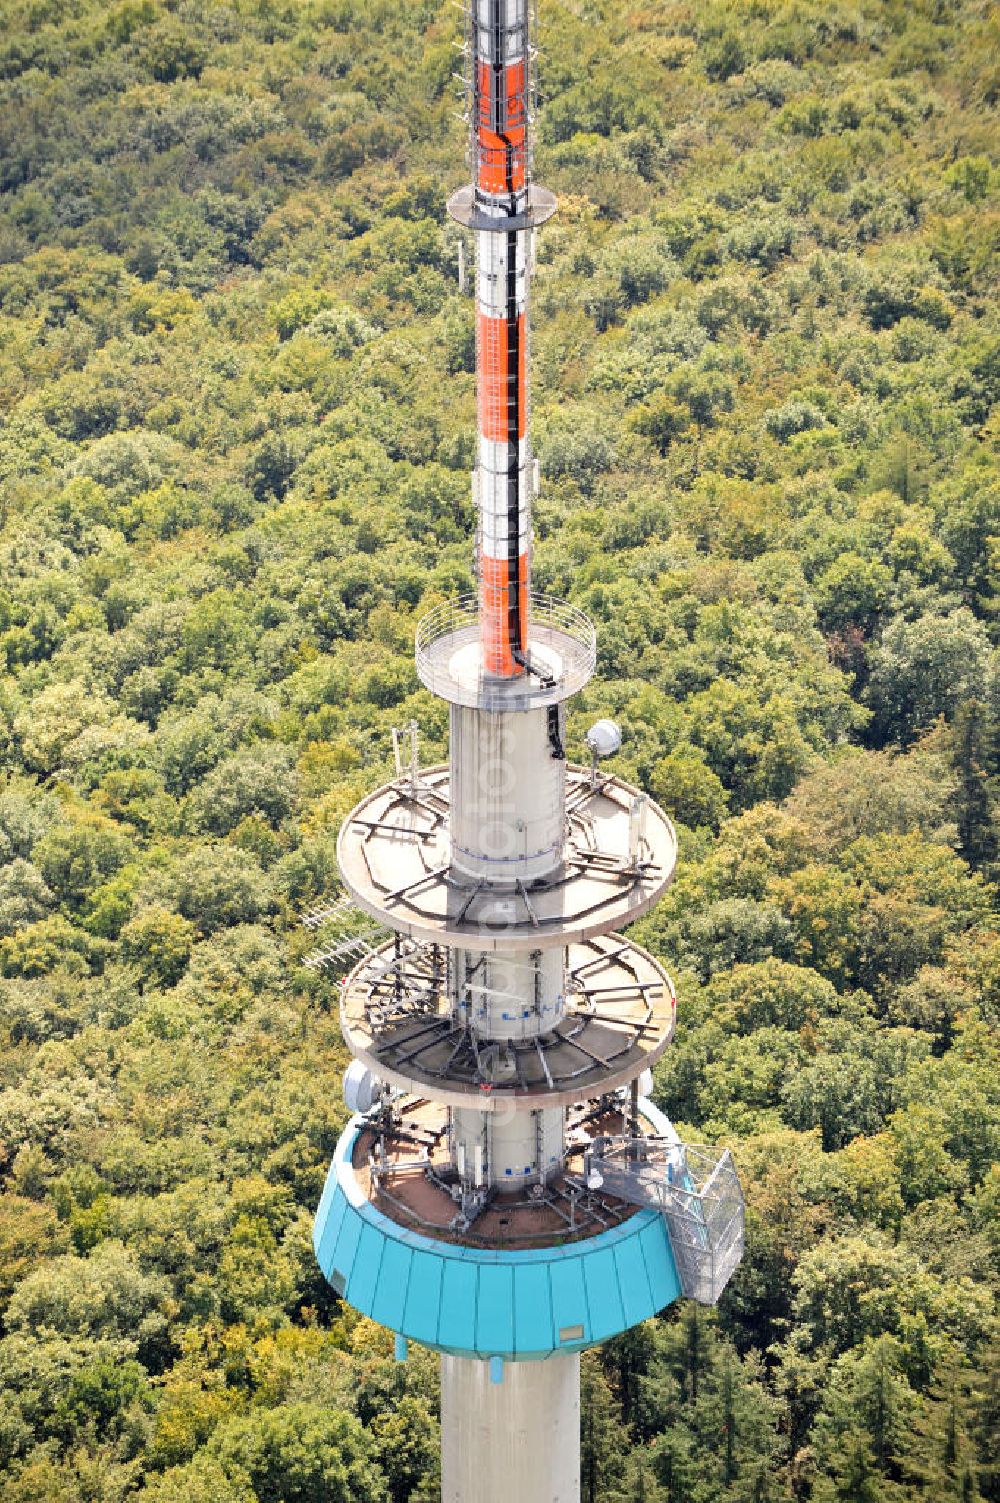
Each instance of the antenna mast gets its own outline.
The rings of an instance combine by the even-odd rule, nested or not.
[[[442,1503],[580,1503],[580,1353],[686,1295],[714,1303],[742,1255],[743,1199],[729,1155],[687,1148],[650,1100],[651,1068],[671,1041],[675,1018],[674,987],[660,962],[620,932],[657,902],[673,876],[677,838],[662,809],[602,765],[622,744],[617,725],[600,720],[588,734],[589,766],[566,761],[565,703],[590,680],[596,661],[595,629],[580,611],[531,588],[531,456],[528,394],[529,290],[534,230],[556,210],[553,196],[532,183],[533,13],[529,0],[470,0],[465,16],[472,183],[451,197],[448,211],[476,236],[478,455],[476,472],[478,593],[449,602],[419,622],[415,666],[424,686],[450,705],[449,765],[420,769],[416,725],[394,736],[395,777],[352,810],[338,837],[338,862],[348,898],[369,922],[321,943],[314,964],[354,962],[341,987],[341,1027],[354,1060],[345,1083],[352,1118],[337,1147],[314,1227],[316,1258],[337,1294],[395,1332],[400,1359],[412,1338],[441,1352]],[[306,916],[313,926],[345,918],[336,903]]]

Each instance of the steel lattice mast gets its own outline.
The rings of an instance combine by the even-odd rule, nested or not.
[[[532,15],[529,0],[471,0],[465,19],[473,183],[450,199],[449,210],[477,241],[478,591],[424,618],[416,634],[416,670],[426,686],[451,705],[448,766],[420,769],[415,725],[396,735],[397,776],[351,811],[340,834],[338,860],[351,911],[366,914],[368,928],[323,939],[315,964],[356,963],[343,982],[340,1022],[354,1061],[344,1081],[352,1118],[337,1147],[314,1227],[317,1258],[331,1284],[348,1302],[396,1332],[399,1356],[413,1338],[442,1353],[442,1493],[446,1503],[579,1503],[579,1353],[686,1295],[713,1303],[741,1256],[744,1204],[729,1155],[685,1147],[647,1098],[651,1068],[673,1036],[673,985],[657,961],[618,931],[654,905],[672,878],[677,846],[670,822],[657,806],[598,764],[620,744],[616,726],[601,720],[589,733],[590,767],[567,764],[563,706],[594,672],[595,632],[580,611],[531,591],[531,459],[528,388],[528,300],[532,235],[556,208],[552,195],[531,183]],[[347,919],[342,900],[306,917],[310,928]]]

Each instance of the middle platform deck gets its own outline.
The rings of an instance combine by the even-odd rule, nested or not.
[[[567,1013],[552,1030],[534,1037],[487,1041],[457,1023],[452,1014],[441,954],[437,947],[389,942],[358,964],[343,983],[340,1024],[348,1046],[379,1078],[403,1090],[428,1094],[450,1106],[492,1110],[566,1106],[629,1083],[659,1059],[673,1035],[676,1007],[675,989],[668,975],[648,952],[619,934],[608,934],[568,948],[566,974]]]

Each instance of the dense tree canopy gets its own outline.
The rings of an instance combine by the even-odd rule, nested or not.
[[[447,711],[418,686],[410,654],[418,616],[469,585],[475,414],[473,308],[443,200],[464,172],[452,73],[458,14],[439,0],[17,0],[0,37],[0,1489],[12,1503],[430,1502],[437,1486],[437,1385],[430,1353],[395,1366],[386,1336],[341,1306],[315,1270],[309,1224],[343,1114],[336,979],[305,971],[298,914],[333,885],[339,820],[390,768],[392,726],[418,720],[425,761],[444,755]],[[533,424],[543,483],[535,514],[535,582],[586,609],[599,627],[599,674],[569,713],[570,755],[597,713],[624,725],[620,770],[661,799],[680,826],[682,865],[669,897],[636,931],[677,976],[680,1022],[655,1092],[689,1139],[730,1144],[748,1189],[748,1254],[717,1314],[678,1306],[584,1362],[583,1480],[592,1503],[999,1503],[1000,1226],[1000,822],[1000,625],[998,20],[980,0],[704,0],[701,4],[543,0],[538,177],[559,193],[560,214],[539,233],[533,296]]]

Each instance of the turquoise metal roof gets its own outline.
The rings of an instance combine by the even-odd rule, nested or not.
[[[450,1354],[523,1360],[580,1350],[607,1339],[657,1312],[681,1294],[664,1218],[656,1210],[640,1210],[621,1225],[588,1240],[539,1249],[496,1251],[450,1244],[401,1227],[371,1205],[358,1184],[352,1165],[353,1146],[364,1121],[356,1116],[339,1140],[314,1224],[314,1246],[319,1264],[328,1281],[353,1307],[401,1335]]]

